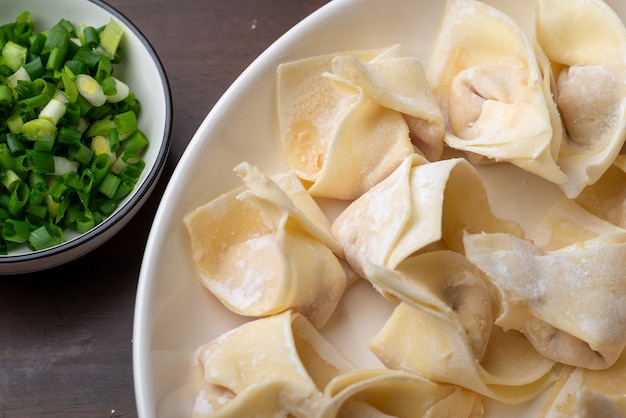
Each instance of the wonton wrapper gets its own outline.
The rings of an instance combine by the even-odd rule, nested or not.
[[[408,126],[400,112],[381,106],[359,86],[351,84],[337,77],[331,77],[333,59],[340,55],[350,56],[367,63],[386,50],[366,50],[311,57],[283,64],[278,67],[277,76],[278,113],[282,147],[288,165],[307,185],[312,196],[345,199],[354,199],[379,182],[395,169],[402,159],[415,151],[410,139]]]
[[[567,418],[571,417],[584,418],[593,418],[626,417],[626,353],[622,353],[616,363],[609,368],[600,371],[569,367],[564,367],[559,372],[560,377],[559,381],[551,390],[540,416],[544,418]]]
[[[626,231],[615,234],[602,236],[552,251],[544,251],[529,241],[506,234],[467,234],[464,240],[466,255],[470,261],[487,274],[498,289],[501,299],[501,312],[495,323],[506,329],[514,329],[523,332],[538,351],[548,358],[567,364],[593,369],[603,369],[612,365],[626,346],[626,281],[623,276],[626,269]]]
[[[592,185],[588,186],[580,193],[576,199],[577,203],[595,215],[609,222],[622,228],[626,228],[626,155],[618,155],[613,163],[602,176],[599,180]]]
[[[387,178],[349,205],[332,223],[332,232],[344,250],[346,259],[355,272],[364,277],[364,263],[382,265],[393,269],[403,260],[417,251],[424,250],[429,246],[440,246],[462,252],[463,231],[483,232],[500,231],[521,235],[521,228],[513,221],[499,219],[492,214],[483,184],[475,168],[465,159],[458,158],[428,163],[420,156],[414,155],[408,158]]]
[[[447,123],[446,144],[453,148],[465,151],[476,162],[484,163],[492,161],[509,162],[554,183],[562,183],[567,179],[557,165],[556,160],[563,134],[557,110],[551,96],[550,70],[546,59],[537,56],[529,39],[513,20],[492,6],[473,0],[449,0],[442,25],[428,68],[428,78],[438,99]]]
[[[620,19],[608,5],[600,0],[538,0],[535,19],[535,34],[538,43],[552,64],[556,86],[554,94],[568,134],[561,146],[557,162],[569,180],[560,186],[569,198],[574,198],[588,185],[595,183],[609,167],[621,149],[626,136],[624,128],[626,120],[626,29]]]
[[[275,314],[292,308],[302,313],[318,328],[326,322],[334,310],[346,287],[346,273],[338,258],[342,256],[341,248],[331,235],[328,219],[293,174],[284,175],[275,181],[265,176],[247,163],[242,163],[235,169],[242,177],[247,187],[231,191],[185,215],[184,221],[190,240],[192,256],[201,283],[232,311],[245,316],[265,316]]]
[[[441,110],[428,84],[423,64],[418,58],[401,56],[391,47],[386,54],[382,54],[368,62],[361,62],[356,56],[342,55],[336,56],[332,62],[332,73],[328,77],[340,80],[348,84],[361,87],[367,95],[371,97],[380,105],[397,111],[403,114],[411,132],[413,141],[417,146],[418,151],[430,161],[440,160],[443,150],[443,140],[445,132],[445,124]]]
[[[316,330],[302,315],[287,311],[280,314],[247,323],[198,348],[196,355],[197,387],[193,418],[210,417],[256,417],[289,416],[307,418],[315,416],[325,403],[323,389],[335,376],[355,369]]]
[[[367,275],[375,286],[384,294],[389,295],[400,302],[383,328],[370,343],[370,349],[387,367],[414,373],[436,382],[443,382],[460,386],[505,403],[519,403],[535,397],[555,380],[551,372],[554,362],[540,355],[522,335],[514,331],[505,332],[497,327],[492,327],[494,315],[491,299],[495,296],[490,285],[463,255],[450,251],[436,251],[411,257],[400,264],[395,270],[373,265],[367,267]]]
[[[581,206],[574,201],[563,196],[553,204],[532,233],[527,238],[531,240],[545,251],[555,250],[584,241],[606,235],[623,232],[623,229],[598,217]]]
[[[380,369],[372,370],[349,371],[336,377],[326,386],[325,393],[328,400],[317,418],[387,418],[391,417],[402,418],[422,417],[427,418],[447,417],[452,418],[478,418],[483,416],[482,399],[478,394],[451,385],[435,383],[413,374],[400,371]]]

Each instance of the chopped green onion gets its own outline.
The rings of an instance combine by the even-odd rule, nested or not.
[[[88,68],[93,69],[97,66],[100,59],[100,55],[96,54],[90,49],[83,47],[77,50],[72,59],[84,63]]]
[[[79,60],[73,59],[72,60],[68,60],[65,62],[64,69],[66,69],[70,71],[74,77],[78,74],[88,74],[89,72],[89,67],[83,62]]]
[[[114,200],[118,201],[122,199],[128,195],[132,190],[135,186],[136,182],[127,178],[123,180],[122,180],[119,185],[114,196]]]
[[[67,101],[71,103],[75,103],[79,93],[76,83],[76,79],[75,72],[66,64],[61,73],[61,78],[63,83],[63,87],[65,92],[65,96],[67,97]]]
[[[106,96],[105,96],[101,86],[94,78],[86,74],[78,74],[76,77],[76,85],[79,93],[83,97],[93,106],[98,107],[103,105],[106,101]]]
[[[41,57],[38,56],[34,59],[24,64],[24,68],[29,75],[31,79],[36,79],[42,77],[45,73],[45,69]]]
[[[85,116],[86,115],[93,109],[93,105],[90,104],[82,95],[78,94],[76,98],[75,103],[79,108],[81,117]]]
[[[24,145],[21,140],[21,135],[13,133],[8,133],[6,136],[7,145],[10,151],[13,156],[24,154],[25,149]]]
[[[70,156],[81,163],[86,164],[90,162],[93,154],[92,150],[88,147],[80,142],[73,142],[69,147],[69,152]]]
[[[126,151],[130,153],[135,153],[139,152],[148,146],[149,142],[147,138],[144,133],[140,130],[135,130],[132,135],[127,138],[123,141],[123,145]]]
[[[95,48],[100,43],[100,39],[97,30],[91,26],[87,26],[83,28],[82,34],[83,34],[82,44],[90,48]]]
[[[15,162],[12,156],[8,146],[7,143],[0,143],[0,165],[5,169],[12,169],[15,164]]]
[[[65,113],[66,109],[66,106],[64,102],[53,97],[40,112],[39,118],[48,120],[56,126]]]
[[[52,31],[58,31],[66,33],[71,37],[76,35],[76,33],[74,25],[68,20],[64,18],[61,18],[57,23],[51,30]]]
[[[94,77],[96,81],[101,82],[105,79],[111,76],[113,68],[110,59],[105,56],[101,56],[98,62],[98,65]]]
[[[95,121],[91,124],[85,133],[85,137],[105,136],[109,135],[110,130],[115,129],[115,122],[111,119],[103,119]]]
[[[125,100],[129,95],[130,91],[129,86],[121,81],[114,77],[110,77],[115,81],[116,85],[116,93],[112,95],[107,95],[107,101],[111,103],[119,103]]]
[[[20,177],[11,169],[7,169],[1,181],[7,191],[12,192],[17,184],[21,181]]]
[[[67,51],[69,45],[71,34],[64,30],[56,27],[48,31],[47,39],[45,43],[44,52],[51,52],[55,48],[59,48],[63,50]]]
[[[10,214],[15,217],[20,216],[25,205],[29,201],[30,190],[28,186],[25,182],[21,181],[13,188],[13,190],[10,195],[8,209]]]
[[[118,206],[118,202],[114,199],[106,198],[108,199],[104,199],[98,206],[98,209],[106,216],[108,216],[112,214]]]
[[[91,151],[97,155],[99,155],[104,153],[109,155],[109,156],[112,161],[117,158],[115,154],[112,150],[109,138],[101,135],[93,137],[91,144]],[[116,132],[114,129],[110,132]]]
[[[49,135],[39,135],[35,140],[34,146],[34,150],[43,151],[48,151],[48,152],[52,151],[55,141],[55,136]]]
[[[107,96],[112,96],[116,94],[117,92],[116,84],[115,79],[109,76],[101,81],[101,85],[103,89],[103,93]]]
[[[95,226],[95,222],[93,214],[89,211],[84,211],[79,213],[76,222],[76,228],[79,233],[83,233],[88,231]]]
[[[119,132],[115,129],[113,129],[109,131],[108,139],[110,150],[112,153],[116,153],[118,151],[120,144],[120,137]]]
[[[0,85],[0,105],[3,106],[11,106],[13,103],[13,98],[12,91],[9,86],[4,85]]]
[[[61,127],[58,133],[57,140],[59,143],[69,145],[80,141],[82,134],[79,130],[66,127]]]
[[[55,172],[55,162],[54,157],[52,152],[46,151],[39,151],[34,149],[26,150],[26,156],[28,164],[32,172],[40,174],[49,174]]]
[[[6,81],[7,86],[8,86],[13,89],[16,89],[19,80],[26,81],[31,81],[31,79],[28,73],[25,69],[24,67],[20,67],[20,68],[7,78]]]
[[[93,174],[93,183],[98,186],[104,178],[108,171],[111,164],[111,160],[108,154],[104,153],[97,156],[94,160],[90,168],[90,169]]]
[[[22,129],[22,133],[29,139],[34,140],[40,135],[56,135],[57,129],[55,125],[50,120],[38,118],[25,123]]]
[[[63,119],[67,125],[72,126],[78,128],[81,123],[81,116],[80,107],[75,103],[70,103],[66,105],[66,110]],[[78,131],[82,132],[81,130]]]
[[[32,38],[31,43],[29,50],[30,53],[38,56],[42,54],[47,39],[46,35],[42,33],[38,33]]]
[[[18,102],[19,108],[24,112],[28,112],[34,109],[47,105],[51,98],[44,94],[39,94],[39,95],[27,98],[22,100]]]
[[[122,60],[121,42],[124,34],[121,25],[113,19],[103,26],[75,25],[67,19],[61,19],[49,30],[36,33],[30,12],[23,12],[9,25],[0,25],[0,158],[0,254],[5,254],[20,244],[34,250],[50,247],[64,241],[63,227],[73,229],[80,233],[88,231],[116,210],[120,202],[135,186],[145,165],[141,155],[148,144],[148,138],[137,128],[137,117],[142,105],[127,84],[113,76],[114,67]],[[9,221],[6,231],[1,228],[5,221]]]
[[[37,204],[31,203],[26,206],[26,213],[27,213],[34,216],[38,218],[44,219],[48,213],[48,207],[44,204]]]
[[[13,169],[16,174],[22,177],[26,176],[30,170],[27,166],[26,156],[25,153],[17,156],[14,158],[15,164],[13,168]]]
[[[131,133],[135,132],[137,129],[137,121],[135,113],[131,111],[126,112],[117,114],[114,119],[115,126],[120,136],[124,136]]]
[[[69,188],[64,182],[60,176],[55,179],[55,180],[49,187],[49,196],[56,202],[60,202],[64,194]]]
[[[102,47],[106,52],[111,59],[116,55],[119,45],[124,34],[124,30],[114,19],[110,19],[106,25],[100,36],[100,42]]]
[[[36,229],[31,232],[28,239],[28,244],[29,242],[31,249],[38,250],[51,247],[58,244],[60,241],[59,237],[55,237],[48,229],[45,224]]]
[[[44,199],[48,192],[48,186],[44,183],[36,183],[31,185],[31,191],[29,200],[30,204],[40,204]]]
[[[28,49],[12,41],[8,41],[2,49],[2,56],[4,59],[6,64],[12,71],[16,71],[24,65],[26,60]]]
[[[119,177],[111,173],[106,173],[102,181],[99,186],[98,190],[106,196],[110,198],[113,198],[121,181]]]
[[[2,231],[3,239],[7,241],[15,242],[19,243],[23,243],[27,241],[30,235],[30,228],[27,222],[21,221],[14,219],[10,218],[5,220],[2,224]]]
[[[46,65],[46,69],[56,70],[60,70],[63,63],[65,59],[66,54],[66,50],[62,48],[58,47],[54,47],[50,52]]]
[[[7,119],[7,126],[10,132],[11,133],[15,134],[16,133],[21,133],[23,128],[24,122],[20,114],[15,114],[10,116]]]

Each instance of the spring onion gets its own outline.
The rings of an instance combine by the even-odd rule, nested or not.
[[[142,104],[129,87],[116,73],[116,66],[123,58],[123,28],[113,18],[100,27],[72,23],[66,18],[44,31],[35,31],[31,12],[25,11],[12,22],[0,26],[0,110],[3,116],[0,120],[0,256],[20,245],[36,251],[64,242],[64,231],[70,229],[80,233],[86,232],[112,214],[137,183],[145,166],[142,155],[150,143],[138,126],[137,119]]]
[[[76,76],[76,85],[79,93],[93,106],[98,107],[103,105],[106,101],[106,96],[104,93],[102,85],[97,82],[94,78],[89,75],[85,74],[80,74]]]

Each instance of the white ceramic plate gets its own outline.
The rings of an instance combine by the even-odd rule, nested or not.
[[[353,49],[385,47],[399,42],[406,52],[427,61],[443,15],[444,1],[414,0],[334,0],[295,26],[267,50],[242,74],[210,112],[192,139],[172,177],[159,207],[147,245],[139,279],[134,328],[134,374],[138,410],[141,417],[190,417],[194,400],[193,355],[197,347],[242,323],[244,319],[231,313],[200,285],[194,274],[182,218],[190,210],[241,184],[232,170],[237,163],[245,160],[260,167],[267,175],[286,170],[279,151],[275,104],[275,72],[279,63],[314,55]],[[368,341],[381,328],[392,308],[365,283],[358,283],[348,291],[335,315],[321,332],[357,366],[381,366],[367,348]],[[529,228],[556,195],[556,187],[511,166],[505,165],[480,169],[495,213],[518,221]],[[534,1],[489,0],[518,21],[522,27],[529,28]],[[534,416],[536,405],[504,406],[488,403],[487,417]],[[608,0],[622,17],[626,17],[626,3],[620,0]]]

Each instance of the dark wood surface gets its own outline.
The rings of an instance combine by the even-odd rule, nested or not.
[[[328,1],[320,0],[107,0],[110,4],[131,19],[150,41],[163,63],[170,82],[174,106],[173,144],[164,173],[155,191],[140,211],[122,231],[102,246],[79,259],[51,270],[29,274],[0,277],[0,418],[33,417],[137,417],[134,395],[132,364],[132,334],[136,289],[144,247],[156,209],[171,173],[194,133],[210,109],[234,80],[259,54],[293,25]]]

